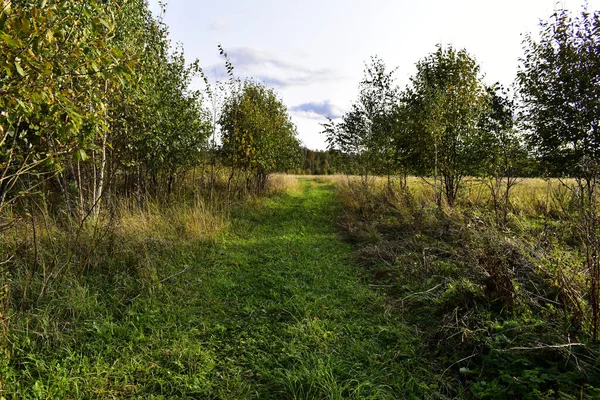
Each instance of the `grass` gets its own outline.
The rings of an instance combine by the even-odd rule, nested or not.
[[[569,193],[557,181],[525,180],[515,188],[507,225],[496,225],[485,186],[467,179],[455,207],[438,209],[432,202],[431,186],[423,180],[409,177],[409,191],[388,190],[386,178],[374,178],[367,187],[357,177],[335,176],[305,177],[278,175],[271,177],[268,197],[248,197],[219,208],[191,195],[178,203],[161,201],[120,202],[114,214],[80,225],[42,214],[17,222],[0,240],[0,250],[11,254],[8,285],[0,285],[0,398],[46,399],[55,398],[334,399],[459,398],[593,398],[600,393],[600,369],[597,344],[590,342],[585,276],[575,232],[569,217]],[[577,341],[585,346],[552,348]]]
[[[598,344],[590,340],[590,314],[587,292],[586,271],[574,222],[569,214],[571,202],[568,192],[555,181],[526,180],[515,191],[507,225],[499,224],[484,193],[478,194],[476,181],[467,182],[455,207],[438,208],[422,183],[409,182],[409,189],[389,191],[383,180],[379,179],[367,186],[347,179],[339,185],[339,194],[343,208],[341,225],[348,238],[355,244],[355,259],[367,272],[366,281],[377,286],[387,299],[389,306],[400,313],[404,324],[416,327],[422,342],[419,350],[430,373],[444,378],[446,394],[462,398],[565,398],[598,398],[600,391],[600,366],[598,362]]]
[[[340,211],[334,183],[303,179],[291,191],[231,209],[231,218],[209,238],[197,234],[205,228],[203,217],[190,209],[182,219],[197,221],[190,227],[173,216],[173,226],[181,226],[181,234],[173,236],[171,226],[149,211],[144,218],[124,214],[124,222],[133,217],[138,225],[125,223],[129,236],[139,231],[139,241],[152,253],[152,232],[160,231],[164,242],[150,262],[159,271],[152,286],[142,291],[125,268],[110,277],[88,274],[82,281],[68,281],[30,312],[12,313],[0,367],[0,397],[29,399],[64,398],[332,399],[377,399],[433,396],[444,393],[444,380],[436,380],[419,354],[420,338],[414,327],[406,326],[382,293],[375,292],[360,278],[361,272],[354,266],[353,247],[340,237],[335,220]],[[123,253],[115,252],[107,262],[113,265],[129,262]],[[138,268],[144,268],[143,257],[135,262]]]

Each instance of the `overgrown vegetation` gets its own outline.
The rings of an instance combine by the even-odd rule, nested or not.
[[[430,371],[444,383],[438,389],[451,397],[483,398],[595,398],[600,392],[600,369],[597,343],[592,340],[594,325],[591,300],[588,292],[589,273],[578,229],[577,198],[559,182],[528,181],[519,186],[511,203],[506,224],[497,225],[493,199],[482,184],[472,180],[460,191],[453,208],[439,208],[433,198],[430,185],[412,179],[407,187],[390,190],[384,179],[379,179],[366,186],[357,180],[341,180],[340,197],[344,206],[343,230],[357,246],[356,262],[366,268],[368,281],[388,298],[388,304],[402,316],[405,324],[416,328],[421,339],[419,352],[424,358]]]
[[[384,61],[374,56],[366,65],[357,100],[339,122],[329,120],[323,126],[330,149],[316,152],[302,147],[286,106],[274,90],[253,80],[239,80],[224,48],[218,47],[227,71],[226,81],[210,82],[197,61],[185,61],[183,48],[171,46],[167,27],[153,16],[144,0],[3,0],[0,9],[0,398],[94,398],[150,397],[259,398],[398,398],[402,397],[529,398],[590,398],[600,396],[600,369],[597,343],[600,326],[599,114],[600,110],[600,13],[559,11],[541,26],[539,40],[527,35],[515,89],[485,84],[477,60],[465,50],[440,45],[416,64],[416,71],[406,88],[399,88]],[[355,242],[355,260],[350,259],[351,246],[339,240],[332,222],[339,212],[333,183],[337,182],[343,210],[341,221],[344,232]],[[324,175],[319,181],[299,180],[276,172]],[[191,90],[194,78],[203,78],[203,90]],[[358,178],[324,177],[343,172]],[[366,269],[366,275],[353,268],[353,261]]]
[[[323,127],[331,149],[348,155],[358,165],[362,181],[347,179],[342,186],[341,196],[345,211],[342,228],[358,244],[357,259],[403,317],[406,324],[418,327],[429,366],[447,386],[447,394],[460,397],[489,398],[593,398],[599,395],[598,335],[600,316],[598,203],[598,80],[600,45],[600,13],[584,10],[578,16],[561,9],[541,25],[539,40],[527,35],[514,97],[502,85],[485,86],[476,60],[464,50],[442,46],[416,64],[416,72],[404,90],[394,87],[392,73],[376,58],[367,64],[356,104],[337,124],[329,120]],[[535,191],[532,181],[521,183],[525,176],[553,177],[538,195],[523,197],[525,191]],[[387,182],[368,178],[370,173],[387,174]],[[409,172],[420,177],[418,182],[406,178]]]

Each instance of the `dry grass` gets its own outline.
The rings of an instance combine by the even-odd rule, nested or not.
[[[517,216],[526,217],[532,217],[544,215],[560,215],[566,213],[572,200],[572,190],[576,182],[571,179],[561,180],[557,179],[523,178],[513,188],[511,192],[511,212]],[[483,182],[475,178],[465,178],[459,193],[458,206],[469,207],[474,205],[486,207],[491,207],[490,191]],[[424,204],[433,200],[433,180],[429,178],[421,178],[412,176],[407,178],[407,185],[411,194],[418,203]],[[332,175],[317,177],[340,185],[342,196],[349,193],[348,187],[357,182],[361,182],[360,176]],[[386,177],[374,177],[369,179],[368,187],[377,194],[387,189],[388,182]],[[399,188],[399,181],[394,179],[391,186],[395,190]]]
[[[288,191],[299,191],[302,187],[298,179],[298,178],[302,176],[297,175],[283,174],[272,174],[269,178],[269,193],[282,193]]]
[[[477,377],[465,377],[473,382],[498,380],[503,385],[488,398],[497,398],[509,388],[516,394],[559,387],[566,392],[580,392],[581,383],[570,380],[567,376],[579,376],[585,371],[591,382],[598,380],[595,349],[589,341],[592,323],[587,279],[589,274],[581,249],[581,241],[574,216],[573,181],[522,179],[512,193],[508,221],[498,221],[488,188],[476,179],[465,179],[454,207],[436,207],[430,183],[410,177],[407,190],[388,190],[386,178],[375,178],[365,186],[357,177],[340,181],[338,191],[343,208],[342,229],[358,249],[355,253],[356,262],[365,268],[365,274],[372,285],[385,293],[391,308],[399,311],[407,323],[422,333],[422,351],[442,366],[438,374],[465,381],[459,370],[478,369]],[[576,359],[570,353],[548,352],[512,353],[516,348],[536,350],[562,344],[568,341],[586,343],[591,351]],[[531,376],[531,368],[522,368],[520,363],[536,368],[549,378],[542,384]],[[503,373],[512,378],[507,381],[498,379]]]
[[[227,212],[223,206],[219,208],[211,207],[203,200],[196,200],[191,206],[179,203],[164,205],[154,201],[148,201],[141,205],[132,207],[128,205],[120,205],[116,211],[115,232],[125,240],[146,241],[171,241],[194,240],[205,240],[210,239],[223,230],[226,226]]]
[[[32,307],[45,297],[52,297],[51,293],[69,282],[76,282],[85,276],[105,276],[107,280],[117,275],[126,275],[138,280],[142,286],[153,286],[168,272],[163,270],[165,256],[175,248],[180,249],[198,242],[211,241],[225,229],[228,223],[229,214],[225,205],[211,206],[199,199],[189,203],[175,201],[167,203],[150,200],[143,201],[121,200],[115,205],[111,213],[103,213],[97,218],[89,218],[82,222],[75,218],[53,215],[47,211],[39,210],[28,218],[17,219],[10,229],[5,230],[0,238],[0,249],[4,271],[11,277],[9,286],[10,296],[0,295],[0,303],[4,303],[0,310]]]
[[[120,274],[128,275],[147,286],[151,286],[159,282],[164,274],[164,259],[173,248],[182,249],[198,243],[212,241],[228,227],[230,208],[236,204],[257,201],[251,194],[227,200],[227,174],[221,170],[218,174],[212,203],[208,201],[209,191],[198,179],[194,180],[191,173],[183,180],[171,196],[157,198],[150,196],[119,198],[112,199],[110,208],[105,208],[98,218],[87,217],[83,222],[78,217],[71,217],[60,211],[46,209],[43,200],[38,206],[32,201],[34,211],[27,213],[22,210],[13,214],[8,209],[3,216],[12,224],[0,234],[0,314],[10,307],[24,307],[17,305],[24,299],[32,305],[50,294],[53,288],[71,280],[75,282],[85,275],[93,274],[109,277]],[[276,173],[269,181],[268,194],[299,190],[301,186],[297,177]],[[4,284],[10,280],[2,277],[11,276],[10,285]],[[10,296],[4,294],[5,290],[10,290]],[[14,304],[8,306],[9,297]],[[0,315],[0,330],[3,324]]]
[[[213,241],[228,228],[231,207],[258,201],[253,194],[245,193],[241,197],[228,198],[227,189],[228,174],[222,169],[216,173],[215,192],[211,196],[206,175],[189,173],[179,181],[172,194],[163,196],[139,195],[128,197],[114,197],[97,218],[87,216],[83,222],[77,216],[70,216],[58,207],[52,208],[42,199],[32,198],[30,202],[4,211],[0,225],[2,229],[0,236],[0,342],[9,330],[11,315],[26,314],[47,302],[52,302],[76,292],[76,288],[91,285],[96,288],[106,284],[109,291],[129,290],[136,295],[142,290],[155,290],[167,276],[173,273],[174,264],[178,269],[188,258],[198,254],[197,249],[210,249],[204,244]],[[296,177],[279,174],[271,178],[267,195],[298,189],[302,187]],[[121,286],[112,283],[114,279],[123,281]]]

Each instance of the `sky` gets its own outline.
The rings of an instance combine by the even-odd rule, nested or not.
[[[466,49],[479,63],[486,83],[499,82],[507,86],[513,83],[523,51],[523,34],[539,32],[539,20],[548,18],[557,7],[580,12],[584,0],[412,0],[169,0],[162,15],[157,0],[149,0],[151,9],[167,24],[172,42],[182,44],[188,62],[197,59],[210,79],[224,79],[224,61],[216,48],[220,43],[234,65],[234,74],[239,78],[251,77],[274,88],[287,107],[304,145],[312,149],[326,148],[321,126],[326,116],[339,119],[356,99],[365,64],[373,55],[383,59],[388,68],[397,68],[395,75],[397,85],[404,88],[415,71],[415,63],[435,50],[437,44],[450,45],[458,49]],[[588,0],[588,11],[600,10],[600,0]],[[194,85],[202,85],[199,79]]]

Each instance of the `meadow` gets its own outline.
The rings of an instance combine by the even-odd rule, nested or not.
[[[409,179],[407,188],[390,187],[385,178],[376,178],[367,184],[356,178],[337,178],[342,209],[341,226],[347,238],[356,246],[354,261],[366,271],[365,281],[387,298],[390,305],[402,315],[403,322],[419,331],[420,353],[429,361],[429,372],[436,375],[451,397],[481,398],[592,398],[598,395],[597,343],[590,339],[593,327],[592,310],[589,294],[589,269],[582,243],[582,228],[577,216],[578,198],[573,180],[522,179],[513,189],[506,220],[497,214],[488,188],[476,179],[466,180],[453,207],[434,203],[430,183],[414,178]]]
[[[539,20],[539,34],[524,34],[515,81],[489,85],[477,57],[465,49],[441,42],[415,62],[408,80],[396,82],[396,68],[375,55],[366,60],[355,100],[333,105],[327,88],[295,105],[276,91],[289,85],[265,75],[262,64],[301,73],[289,86],[307,84],[325,70],[304,60],[269,60],[248,48],[216,46],[219,60],[212,76],[200,66],[212,58],[188,60],[183,46],[170,41],[165,2],[158,4],[159,15],[146,0],[4,1],[0,11],[0,358],[0,399],[111,398],[253,399],[544,398],[579,399],[600,397],[600,238],[598,84],[600,62],[600,12],[583,7],[577,12],[557,8],[547,20]],[[313,119],[312,128],[299,135],[297,116]],[[310,130],[319,135],[317,152],[306,147]],[[256,59],[257,80],[249,76],[245,59]],[[519,179],[550,176],[570,179]],[[321,176],[294,176],[287,171]]]
[[[47,214],[37,214],[35,227],[16,226],[2,237],[2,247],[13,251],[15,268],[3,297],[0,395],[6,398],[269,398],[309,399],[326,398],[594,398],[600,386],[596,344],[590,341],[584,268],[567,210],[569,201],[560,181],[524,180],[515,188],[508,225],[499,226],[484,188],[473,180],[464,185],[458,205],[440,208],[433,202],[429,183],[412,177],[405,189],[390,187],[386,178],[377,178],[365,185],[358,177],[273,175],[267,196],[250,196],[219,208],[196,195],[176,203],[123,201],[113,219],[75,226],[60,225]]]

